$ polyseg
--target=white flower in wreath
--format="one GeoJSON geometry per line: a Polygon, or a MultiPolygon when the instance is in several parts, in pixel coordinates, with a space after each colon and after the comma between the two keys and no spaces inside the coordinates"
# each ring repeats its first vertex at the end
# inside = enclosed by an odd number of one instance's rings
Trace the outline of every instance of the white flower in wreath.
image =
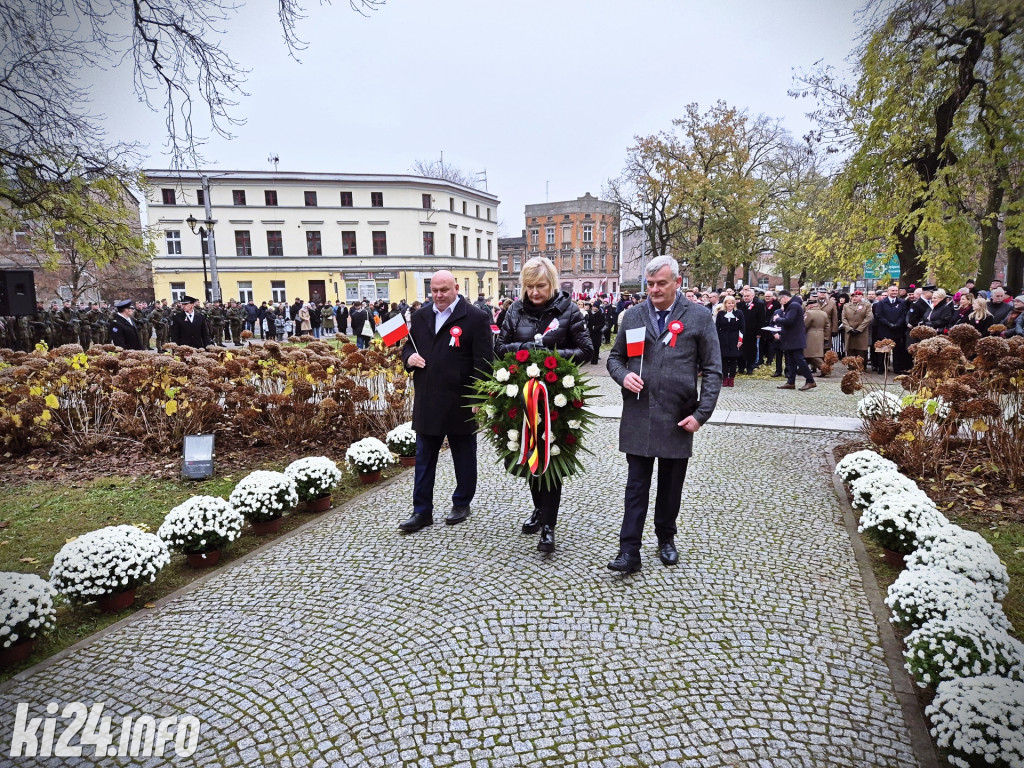
{"type": "Polygon", "coordinates": [[[566,375],[562,380],[562,386],[567,389],[570,389],[575,386],[575,378],[571,375],[566,375]]]}
{"type": "Polygon", "coordinates": [[[540,377],[540,369],[536,364],[532,364],[527,367],[526,372],[528,377],[535,378],[540,377]]]}
{"type": "Polygon", "coordinates": [[[570,429],[579,429],[581,426],[581,421],[573,419],[574,420],[568,420],[567,424],[570,429]]]}
{"type": "Polygon", "coordinates": [[[558,445],[552,445],[550,449],[550,455],[555,456],[559,455],[562,451],[558,445]]]}
{"type": "Polygon", "coordinates": [[[493,419],[496,415],[497,411],[495,407],[488,404],[485,408],[485,413],[488,419],[493,419]]]}
{"type": "Polygon", "coordinates": [[[509,441],[517,441],[519,438],[519,433],[516,429],[508,430],[507,435],[509,441]]]}
{"type": "Polygon", "coordinates": [[[507,446],[508,450],[513,451],[518,451],[520,447],[518,443],[514,441],[508,441],[507,446]]]}
{"type": "Polygon", "coordinates": [[[518,395],[519,389],[518,385],[514,384],[510,384],[505,388],[506,396],[511,397],[515,397],[518,395]]]}
{"type": "Polygon", "coordinates": [[[559,394],[554,397],[553,402],[555,406],[560,408],[565,406],[568,401],[566,397],[562,394],[559,394]]]}
{"type": "Polygon", "coordinates": [[[494,375],[495,380],[503,383],[508,381],[510,377],[510,374],[507,368],[501,368],[496,371],[494,375]]]}

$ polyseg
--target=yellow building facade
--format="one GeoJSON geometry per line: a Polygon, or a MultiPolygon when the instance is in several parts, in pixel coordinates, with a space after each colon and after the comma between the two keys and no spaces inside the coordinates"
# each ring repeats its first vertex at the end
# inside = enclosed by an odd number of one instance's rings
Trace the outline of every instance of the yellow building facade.
{"type": "Polygon", "coordinates": [[[213,230],[220,295],[223,301],[292,302],[297,298],[324,301],[384,300],[390,302],[428,300],[430,275],[442,268],[455,273],[461,293],[471,299],[498,296],[497,196],[442,180],[414,176],[228,171],[203,171],[179,174],[164,169],[146,171],[148,223],[158,252],[152,263],[156,299],[179,300],[183,295],[204,296],[204,266],[207,296],[212,295],[212,271],[204,229],[213,230]],[[207,226],[204,188],[209,190],[212,227],[207,226]]]}

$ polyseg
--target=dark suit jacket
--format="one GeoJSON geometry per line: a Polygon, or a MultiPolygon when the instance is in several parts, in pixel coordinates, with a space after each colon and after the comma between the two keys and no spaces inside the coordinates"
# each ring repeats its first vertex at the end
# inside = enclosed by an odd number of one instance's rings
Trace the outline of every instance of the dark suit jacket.
{"type": "Polygon", "coordinates": [[[205,315],[198,310],[194,312],[193,320],[190,324],[184,312],[178,312],[172,318],[170,328],[170,338],[172,343],[179,345],[190,346],[198,348],[204,348],[212,344],[212,338],[205,315]]]}
{"type": "Polygon", "coordinates": [[[476,423],[472,414],[471,385],[477,379],[490,373],[494,352],[490,314],[475,308],[461,296],[450,316],[438,333],[434,334],[435,316],[431,300],[412,316],[410,331],[411,341],[406,341],[402,354],[408,370],[412,371],[415,388],[413,428],[417,433],[436,436],[449,434],[466,435],[476,431],[476,423]],[[426,368],[408,368],[408,361],[417,348],[426,362],[426,368]],[[460,327],[459,346],[451,346],[451,329],[460,327]]]}
{"type": "Polygon", "coordinates": [[[887,339],[897,341],[903,338],[906,330],[907,314],[907,305],[903,300],[897,299],[895,305],[891,303],[889,298],[885,297],[873,304],[873,313],[877,321],[877,327],[874,340],[887,339]]]}
{"type": "Polygon", "coordinates": [[[111,343],[119,347],[130,350],[143,350],[138,327],[130,322],[120,313],[116,313],[111,323],[110,330],[110,335],[111,343]]]}
{"type": "Polygon", "coordinates": [[[758,335],[761,334],[761,328],[767,324],[766,309],[765,302],[755,297],[752,307],[742,300],[738,300],[736,310],[744,319],[744,339],[743,348],[756,347],[758,335]]]}
{"type": "Polygon", "coordinates": [[[781,313],[775,323],[782,329],[780,333],[779,348],[784,351],[791,350],[803,350],[806,346],[806,330],[804,322],[804,311],[800,297],[794,295],[782,309],[781,313]]]}

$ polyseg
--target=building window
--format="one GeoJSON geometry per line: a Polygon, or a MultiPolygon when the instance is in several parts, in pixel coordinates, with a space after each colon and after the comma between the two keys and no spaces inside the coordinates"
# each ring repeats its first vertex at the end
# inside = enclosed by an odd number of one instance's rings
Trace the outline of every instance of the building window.
{"type": "Polygon", "coordinates": [[[373,255],[378,256],[387,255],[386,232],[384,231],[372,231],[372,251],[373,255]]]}
{"type": "Polygon", "coordinates": [[[607,225],[602,223],[600,233],[600,240],[603,244],[607,244],[607,225]]]}
{"type": "Polygon", "coordinates": [[[450,238],[450,255],[455,258],[456,255],[456,235],[451,233],[450,238]]]}
{"type": "Polygon", "coordinates": [[[466,201],[462,201],[462,214],[465,215],[467,214],[467,203],[466,201]]]}
{"type": "Polygon", "coordinates": [[[583,243],[593,243],[593,224],[583,224],[583,243]]]}
{"type": "Polygon", "coordinates": [[[205,191],[202,189],[196,189],[197,203],[199,205],[205,205],[205,191]]]}
{"type": "Polygon", "coordinates": [[[321,235],[320,231],[306,231],[306,237],[307,255],[312,256],[318,256],[322,255],[322,248],[321,235]]]}
{"type": "Polygon", "coordinates": [[[487,259],[490,260],[492,259],[492,240],[488,239],[487,242],[487,259]]]}
{"type": "Polygon", "coordinates": [[[506,260],[502,260],[500,264],[500,268],[502,273],[508,273],[509,269],[509,266],[507,261],[506,260]]]}
{"type": "Polygon", "coordinates": [[[425,209],[430,209],[432,205],[432,196],[429,194],[422,194],[422,207],[425,209]]]}
{"type": "Polygon", "coordinates": [[[533,246],[539,246],[539,229],[530,229],[530,244],[533,246]]]}
{"type": "Polygon", "coordinates": [[[165,188],[161,190],[163,204],[168,205],[176,205],[175,190],[172,188],[165,188]]]}
{"type": "Polygon", "coordinates": [[[480,218],[480,206],[476,204],[475,209],[475,214],[476,218],[480,218]]]}
{"type": "Polygon", "coordinates": [[[571,225],[563,225],[562,230],[561,240],[563,248],[571,244],[572,236],[572,229],[571,225]]]}
{"type": "Polygon", "coordinates": [[[180,231],[165,231],[165,233],[168,255],[181,255],[181,246],[180,231]]]}
{"type": "Polygon", "coordinates": [[[171,303],[180,302],[185,295],[186,291],[184,282],[172,282],[170,285],[171,303]]]}
{"type": "Polygon", "coordinates": [[[681,287],[685,289],[690,287],[689,284],[689,276],[687,275],[683,275],[682,278],[681,287]]]}
{"type": "Polygon", "coordinates": [[[481,238],[477,237],[476,240],[476,258],[479,260],[482,256],[482,251],[481,238]]]}
{"type": "Polygon", "coordinates": [[[351,191],[341,191],[340,194],[340,203],[341,207],[353,207],[353,197],[351,191]]]}
{"type": "MultiPolygon", "coordinates": [[[[454,212],[455,210],[455,199],[452,197],[450,197],[450,211],[454,212]]],[[[428,294],[429,296],[429,291],[428,294]]]]}
{"type": "Polygon", "coordinates": [[[423,255],[431,256],[435,255],[434,246],[434,232],[423,232],[423,255]]]}
{"type": "Polygon", "coordinates": [[[513,267],[512,265],[513,272],[519,272],[521,267],[520,266],[520,256],[516,254],[513,258],[513,267]]]}
{"type": "Polygon", "coordinates": [[[468,236],[463,236],[463,257],[468,259],[469,253],[468,248],[469,238],[468,236]]]}
{"type": "Polygon", "coordinates": [[[588,253],[583,255],[583,271],[592,271],[593,267],[593,255],[588,253]]]}
{"type": "Polygon", "coordinates": [[[287,301],[286,287],[284,280],[271,280],[271,298],[273,303],[282,303],[287,301]]]}
{"type": "Polygon", "coordinates": [[[268,256],[283,256],[283,240],[281,231],[268,231],[267,234],[268,256]]]}
{"type": "Polygon", "coordinates": [[[546,226],[546,245],[554,246],[555,242],[555,226],[546,226]]]}
{"type": "Polygon", "coordinates": [[[264,197],[265,195],[265,206],[278,206],[278,198],[276,190],[265,190],[264,197]]]}
{"type": "Polygon", "coordinates": [[[317,195],[316,191],[304,191],[304,203],[306,207],[317,207],[317,195]]]}
{"type": "Polygon", "coordinates": [[[252,254],[250,232],[246,230],[235,230],[235,235],[236,255],[240,257],[251,256],[252,254]]]}
{"type": "Polygon", "coordinates": [[[486,212],[486,216],[488,221],[492,220],[491,219],[491,208],[487,206],[486,212]]]}
{"type": "Polygon", "coordinates": [[[255,299],[254,298],[252,286],[252,281],[237,281],[239,301],[243,303],[243,304],[255,299]]]}
{"type": "Polygon", "coordinates": [[[357,255],[356,236],[356,231],[342,231],[342,255],[357,255]]]}
{"type": "Polygon", "coordinates": [[[238,206],[246,206],[246,195],[245,190],[232,190],[232,195],[233,205],[238,206]]]}
{"type": "Polygon", "coordinates": [[[371,192],[371,207],[383,207],[384,205],[382,192],[371,192]]]}

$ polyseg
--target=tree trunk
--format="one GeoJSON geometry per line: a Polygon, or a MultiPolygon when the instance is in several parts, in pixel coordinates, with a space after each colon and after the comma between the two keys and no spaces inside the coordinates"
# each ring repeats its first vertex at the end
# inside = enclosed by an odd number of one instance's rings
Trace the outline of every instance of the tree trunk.
{"type": "MultiPolygon", "coordinates": [[[[1024,293],[1024,253],[1020,247],[1016,246],[1007,246],[1007,261],[1006,278],[1004,282],[1010,295],[1013,296],[1024,293]]],[[[984,285],[979,278],[978,285],[984,285]]]]}
{"type": "MultiPolygon", "coordinates": [[[[901,275],[899,283],[902,287],[907,287],[912,284],[916,286],[922,286],[925,275],[925,266],[921,263],[919,251],[916,244],[916,235],[919,227],[916,223],[912,228],[904,229],[898,224],[894,231],[897,242],[897,253],[900,263],[901,275]]],[[[920,207],[920,203],[915,203],[912,207],[912,215],[915,210],[920,207]]]]}

